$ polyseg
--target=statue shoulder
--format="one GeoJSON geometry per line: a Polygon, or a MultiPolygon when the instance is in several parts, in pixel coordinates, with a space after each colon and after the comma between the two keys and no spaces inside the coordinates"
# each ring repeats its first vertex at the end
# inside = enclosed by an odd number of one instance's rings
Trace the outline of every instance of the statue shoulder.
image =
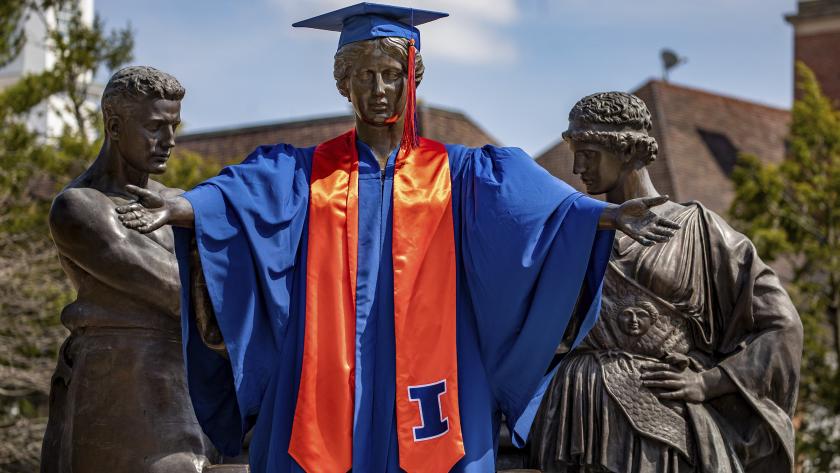
{"type": "Polygon", "coordinates": [[[128,202],[128,199],[112,198],[97,189],[86,187],[68,187],[59,193],[53,201],[49,212],[48,221],[51,234],[55,242],[60,246],[64,243],[78,242],[88,239],[93,235],[108,233],[108,229],[118,224],[115,217],[114,208],[123,201],[128,202]]]}
{"type": "Polygon", "coordinates": [[[172,187],[168,187],[161,183],[150,178],[147,185],[147,189],[159,193],[166,198],[170,198],[184,193],[185,190],[178,188],[172,187]]]}
{"type": "Polygon", "coordinates": [[[752,249],[752,243],[747,236],[737,230],[722,216],[697,201],[693,201],[686,204],[698,208],[698,214],[702,217],[705,228],[709,235],[712,242],[719,242],[725,244],[728,248],[745,245],[752,249]]]}

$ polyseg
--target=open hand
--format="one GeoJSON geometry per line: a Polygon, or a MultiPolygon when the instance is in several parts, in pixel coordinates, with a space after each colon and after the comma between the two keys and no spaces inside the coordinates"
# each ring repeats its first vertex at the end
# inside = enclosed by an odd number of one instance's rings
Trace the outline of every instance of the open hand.
{"type": "Polygon", "coordinates": [[[658,196],[632,199],[625,202],[616,208],[615,227],[641,244],[647,246],[668,241],[680,227],[677,223],[659,216],[652,212],[650,208],[663,204],[669,200],[668,196],[658,196]]]}
{"type": "Polygon", "coordinates": [[[126,185],[125,190],[137,197],[137,201],[115,208],[119,219],[126,228],[137,230],[142,233],[150,233],[168,223],[169,215],[169,208],[166,200],[158,193],[132,185],[126,185]]]}

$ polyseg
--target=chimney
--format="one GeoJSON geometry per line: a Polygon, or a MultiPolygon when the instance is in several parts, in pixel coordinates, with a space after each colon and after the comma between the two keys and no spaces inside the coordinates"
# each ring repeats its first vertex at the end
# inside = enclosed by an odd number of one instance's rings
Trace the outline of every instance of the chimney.
{"type": "MultiPolygon", "coordinates": [[[[825,94],[834,102],[835,106],[840,106],[840,0],[799,0],[797,13],[786,16],[786,20],[794,26],[794,61],[802,61],[814,72],[825,94]]],[[[799,96],[795,87],[794,94],[799,96]]]]}

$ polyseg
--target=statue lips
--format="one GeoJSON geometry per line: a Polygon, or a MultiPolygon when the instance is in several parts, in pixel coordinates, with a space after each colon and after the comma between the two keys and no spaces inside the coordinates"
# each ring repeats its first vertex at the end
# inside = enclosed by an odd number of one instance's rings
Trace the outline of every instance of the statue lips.
{"type": "Polygon", "coordinates": [[[170,157],[170,153],[160,153],[151,155],[150,163],[157,169],[151,173],[160,173],[165,172],[167,163],[170,157]]]}
{"type": "Polygon", "coordinates": [[[388,115],[388,117],[385,121],[386,124],[393,124],[399,120],[399,115],[391,112],[390,108],[391,108],[387,102],[381,102],[370,105],[370,110],[377,115],[388,115]]]}
{"type": "Polygon", "coordinates": [[[593,185],[595,181],[593,178],[586,176],[581,176],[581,180],[586,188],[587,192],[592,194],[596,193],[598,193],[593,191],[593,185]]]}

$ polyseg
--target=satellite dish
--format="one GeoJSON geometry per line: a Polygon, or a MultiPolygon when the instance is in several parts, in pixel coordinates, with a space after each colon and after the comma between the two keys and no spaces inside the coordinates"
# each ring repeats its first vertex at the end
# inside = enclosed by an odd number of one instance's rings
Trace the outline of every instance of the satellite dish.
{"type": "Polygon", "coordinates": [[[679,57],[674,51],[666,48],[663,48],[660,52],[660,56],[662,61],[663,67],[663,80],[667,82],[668,80],[668,74],[671,69],[683,63],[687,62],[687,59],[683,57],[679,57]]]}

